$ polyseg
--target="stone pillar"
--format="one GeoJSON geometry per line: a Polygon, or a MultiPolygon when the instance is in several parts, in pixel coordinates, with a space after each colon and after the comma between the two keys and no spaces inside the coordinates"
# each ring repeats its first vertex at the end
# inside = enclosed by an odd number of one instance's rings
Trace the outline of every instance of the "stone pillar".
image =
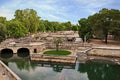
{"type": "Polygon", "coordinates": [[[12,47],[9,49],[13,50],[13,53],[15,53],[15,55],[20,47],[12,47]]]}

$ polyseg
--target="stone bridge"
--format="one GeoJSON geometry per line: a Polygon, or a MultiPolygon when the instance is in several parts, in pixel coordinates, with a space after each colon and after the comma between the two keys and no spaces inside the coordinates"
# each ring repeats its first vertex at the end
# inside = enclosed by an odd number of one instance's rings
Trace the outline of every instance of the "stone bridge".
{"type": "Polygon", "coordinates": [[[22,52],[26,51],[30,53],[30,54],[39,53],[45,49],[46,48],[44,44],[38,45],[32,45],[26,44],[28,45],[11,45],[1,46],[0,44],[0,53],[4,52],[5,51],[9,51],[13,53],[18,53],[20,51],[24,51],[22,52]]]}

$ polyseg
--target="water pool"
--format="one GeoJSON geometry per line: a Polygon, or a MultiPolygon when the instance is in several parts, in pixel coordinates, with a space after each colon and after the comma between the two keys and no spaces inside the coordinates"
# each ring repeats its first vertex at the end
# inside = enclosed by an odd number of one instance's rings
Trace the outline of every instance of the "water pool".
{"type": "Polygon", "coordinates": [[[7,60],[9,59],[4,60],[4,63],[11,69],[21,78],[23,79],[21,80],[120,80],[120,66],[114,64],[110,64],[102,62],[103,61],[99,62],[87,62],[86,64],[82,64],[78,63],[74,65],[67,64],[53,63],[44,63],[32,62],[28,59],[22,58],[24,59],[13,59],[7,60]]]}

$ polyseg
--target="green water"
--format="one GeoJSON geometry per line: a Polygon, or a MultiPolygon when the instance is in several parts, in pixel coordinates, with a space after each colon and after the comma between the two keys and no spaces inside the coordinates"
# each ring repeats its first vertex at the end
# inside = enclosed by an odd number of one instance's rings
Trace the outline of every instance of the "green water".
{"type": "Polygon", "coordinates": [[[24,58],[26,57],[21,58],[15,57],[17,58],[1,58],[4,63],[12,70],[23,80],[120,80],[120,66],[113,64],[104,63],[103,61],[97,62],[99,61],[93,62],[88,62],[85,64],[80,64],[78,63],[73,65],[69,64],[50,63],[44,63],[32,62],[28,59],[30,58],[24,58]]]}

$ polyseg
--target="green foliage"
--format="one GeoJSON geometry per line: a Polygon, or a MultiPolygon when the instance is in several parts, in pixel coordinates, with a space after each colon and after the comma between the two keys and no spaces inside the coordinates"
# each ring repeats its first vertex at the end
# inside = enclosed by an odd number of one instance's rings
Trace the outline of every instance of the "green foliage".
{"type": "Polygon", "coordinates": [[[47,20],[45,20],[44,23],[46,31],[50,31],[53,32],[54,31],[53,27],[49,21],[47,20]]]}
{"type": "Polygon", "coordinates": [[[54,42],[56,46],[56,51],[60,50],[59,49],[59,44],[63,42],[62,41],[60,38],[56,38],[55,37],[54,42]]]}
{"type": "Polygon", "coordinates": [[[92,30],[90,26],[88,24],[88,20],[84,18],[83,18],[77,22],[79,22],[79,35],[82,39],[84,43],[86,37],[86,41],[87,41],[92,38],[92,30]]]}
{"type": "Polygon", "coordinates": [[[6,35],[6,30],[7,32],[6,27],[4,24],[0,23],[0,41],[1,43],[4,39],[5,41],[6,35]]]}
{"type": "Polygon", "coordinates": [[[51,51],[47,51],[42,54],[54,55],[68,55],[72,53],[70,51],[60,50],[59,51],[53,50],[49,50],[51,51]]]}
{"type": "Polygon", "coordinates": [[[77,25],[73,25],[72,28],[73,31],[78,31],[79,26],[77,25]]]}
{"type": "Polygon", "coordinates": [[[12,21],[7,22],[7,34],[11,37],[19,38],[20,37],[24,36],[28,33],[27,28],[23,26],[23,25],[20,21],[14,20],[10,20],[12,21]]]}
{"type": "Polygon", "coordinates": [[[36,14],[38,13],[34,10],[32,9],[25,9],[23,10],[16,10],[15,15],[15,19],[18,20],[23,23],[26,28],[27,28],[30,33],[34,33],[37,32],[39,25],[40,19],[39,21],[40,17],[36,14]]]}
{"type": "Polygon", "coordinates": [[[38,26],[38,31],[46,32],[50,31],[51,32],[61,31],[66,30],[72,30],[77,31],[78,30],[78,26],[77,25],[73,25],[69,22],[60,23],[58,22],[50,22],[47,20],[40,20],[39,27],[38,26]]]}
{"type": "Polygon", "coordinates": [[[40,17],[38,16],[36,11],[32,9],[25,9],[23,10],[16,10],[15,15],[15,20],[17,20],[21,22],[22,22],[23,25],[27,28],[29,33],[35,33],[40,31],[44,32],[48,32],[49,31],[54,32],[64,30],[72,30],[76,31],[77,29],[76,25],[74,25],[74,28],[70,21],[62,23],[56,22],[50,22],[47,20],[40,20],[40,17]]]}
{"type": "Polygon", "coordinates": [[[51,26],[53,27],[54,32],[58,31],[60,29],[58,29],[59,27],[59,23],[57,22],[51,22],[51,26]]]}
{"type": "Polygon", "coordinates": [[[5,24],[6,22],[6,17],[0,17],[0,23],[5,24]]]}
{"type": "Polygon", "coordinates": [[[6,28],[6,18],[4,17],[0,17],[0,42],[1,42],[6,39],[6,35],[7,37],[6,33],[7,29],[6,28]]]}
{"type": "Polygon", "coordinates": [[[96,37],[102,37],[100,38],[105,39],[105,43],[107,43],[107,39],[109,34],[111,34],[115,36],[118,36],[118,33],[120,36],[119,31],[119,27],[118,29],[120,18],[120,11],[118,10],[113,9],[109,10],[105,8],[103,8],[103,9],[98,12],[100,13],[97,13],[91,16],[89,16],[88,20],[91,27],[92,25],[93,32],[96,37]],[[116,29],[116,33],[115,31],[116,29]],[[116,25],[113,25],[114,24],[116,25]]]}
{"type": "Polygon", "coordinates": [[[115,26],[111,28],[111,34],[115,35],[114,36],[115,41],[116,40],[120,40],[120,21],[113,21],[111,24],[111,26],[115,26]]]}
{"type": "Polygon", "coordinates": [[[67,27],[62,24],[64,23],[59,23],[59,26],[57,27],[57,31],[64,31],[66,28],[67,27]]]}
{"type": "Polygon", "coordinates": [[[63,26],[65,26],[65,29],[63,30],[72,30],[72,25],[70,21],[62,23],[63,26]]]}
{"type": "MultiPolygon", "coordinates": [[[[107,39],[109,34],[114,36],[115,41],[116,40],[120,40],[120,10],[112,9],[109,10],[109,9],[104,8],[97,13],[93,15],[88,17],[88,19],[83,18],[78,21],[79,22],[79,26],[77,25],[72,25],[70,21],[66,22],[61,22],[63,23],[57,22],[51,22],[47,20],[40,20],[40,17],[38,16],[36,11],[32,9],[16,10],[15,13],[15,19],[11,20],[7,22],[5,17],[0,17],[0,42],[4,40],[7,37],[14,37],[16,38],[24,36],[28,33],[45,32],[52,32],[68,30],[78,31],[79,29],[79,34],[80,36],[83,40],[83,42],[85,37],[87,41],[88,40],[91,39],[92,35],[98,38],[104,39],[107,44],[107,39]]],[[[59,46],[59,44],[55,46],[59,46]]]]}
{"type": "Polygon", "coordinates": [[[41,32],[39,31],[43,32],[46,32],[46,28],[43,20],[40,20],[39,27],[38,25],[38,30],[36,31],[41,32]]]}
{"type": "Polygon", "coordinates": [[[50,32],[48,31],[53,32],[67,30],[72,30],[76,31],[77,30],[77,26],[76,25],[72,25],[71,22],[67,21],[69,22],[58,23],[60,22],[51,22],[47,20],[40,20],[40,17],[38,16],[36,11],[32,9],[27,9],[19,10],[20,9],[16,10],[14,15],[15,17],[15,18],[9,21],[6,21],[6,17],[0,17],[0,41],[4,40],[7,37],[14,37],[16,38],[24,36],[28,33],[44,32],[50,32]]]}

